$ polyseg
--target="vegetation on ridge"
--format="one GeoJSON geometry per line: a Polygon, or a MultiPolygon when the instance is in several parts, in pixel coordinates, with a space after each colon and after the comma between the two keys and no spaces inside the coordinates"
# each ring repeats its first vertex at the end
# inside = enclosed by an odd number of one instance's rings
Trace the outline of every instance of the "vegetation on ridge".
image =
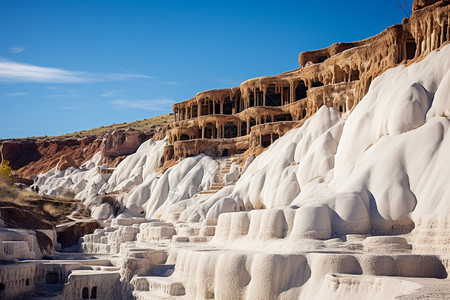
{"type": "Polygon", "coordinates": [[[129,128],[140,130],[149,130],[153,127],[162,126],[166,124],[170,123],[174,121],[174,114],[165,114],[158,116],[142,120],[139,120],[131,122],[126,122],[119,124],[114,124],[91,129],[87,130],[82,130],[77,132],[64,134],[57,136],[53,136],[50,138],[81,138],[89,136],[99,136],[103,135],[109,131],[114,130],[125,130],[129,128]]]}
{"type": "Polygon", "coordinates": [[[67,215],[74,211],[79,204],[81,208],[75,217],[80,218],[89,218],[89,214],[80,200],[69,198],[55,197],[43,195],[27,190],[22,190],[10,184],[4,180],[0,178],[0,219],[3,215],[3,221],[11,227],[20,228],[27,228],[32,229],[41,227],[42,222],[53,226],[64,223],[69,221],[67,215]]]}

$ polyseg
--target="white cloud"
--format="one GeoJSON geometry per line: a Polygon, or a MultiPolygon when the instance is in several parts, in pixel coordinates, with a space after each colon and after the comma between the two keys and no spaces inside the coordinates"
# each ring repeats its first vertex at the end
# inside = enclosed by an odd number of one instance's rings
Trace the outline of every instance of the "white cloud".
{"type": "Polygon", "coordinates": [[[29,93],[21,92],[18,92],[14,93],[8,93],[4,95],[10,97],[19,96],[24,96],[28,94],[29,93]]]}
{"type": "Polygon", "coordinates": [[[115,108],[120,109],[133,109],[156,110],[161,110],[159,111],[167,110],[171,110],[172,106],[175,102],[174,100],[166,99],[144,100],[136,100],[122,99],[111,101],[111,103],[115,108]]]}
{"type": "Polygon", "coordinates": [[[76,71],[72,71],[56,68],[42,67],[23,63],[4,60],[0,60],[0,81],[16,83],[19,82],[55,83],[85,83],[111,81],[119,81],[135,79],[150,78],[152,77],[141,74],[126,73],[122,74],[118,73],[95,73],[76,71]]]}
{"type": "Polygon", "coordinates": [[[65,93],[66,94],[50,94],[42,96],[44,98],[82,98],[84,97],[78,94],[74,93],[69,94],[65,93]]]}
{"type": "Polygon", "coordinates": [[[24,47],[20,46],[14,46],[16,47],[11,47],[10,50],[11,53],[19,53],[24,51],[25,49],[24,47]]]}

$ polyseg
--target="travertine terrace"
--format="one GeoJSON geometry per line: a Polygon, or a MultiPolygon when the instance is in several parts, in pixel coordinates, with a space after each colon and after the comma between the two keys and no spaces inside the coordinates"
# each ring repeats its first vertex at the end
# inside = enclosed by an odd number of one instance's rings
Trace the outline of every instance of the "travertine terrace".
{"type": "MultiPolygon", "coordinates": [[[[121,135],[96,146],[97,152],[84,162],[61,156],[58,166],[38,175],[33,185],[42,194],[57,195],[63,190],[71,190],[91,211],[91,218],[73,221],[85,223],[97,220],[102,227],[86,235],[71,250],[76,253],[43,253],[37,246],[37,232],[7,228],[0,230],[0,298],[12,299],[23,293],[25,298],[106,299],[442,299],[450,298],[450,201],[450,119],[450,52],[449,1],[416,0],[410,17],[375,36],[359,42],[334,44],[325,49],[300,53],[298,69],[274,76],[251,79],[234,88],[201,92],[191,99],[174,105],[175,122],[169,125],[165,139],[147,139],[135,150],[140,132],[128,132],[130,144],[121,135]],[[115,158],[127,154],[116,166],[115,158]]],[[[74,225],[70,223],[42,232],[59,248],[55,232],[74,225]]]]}

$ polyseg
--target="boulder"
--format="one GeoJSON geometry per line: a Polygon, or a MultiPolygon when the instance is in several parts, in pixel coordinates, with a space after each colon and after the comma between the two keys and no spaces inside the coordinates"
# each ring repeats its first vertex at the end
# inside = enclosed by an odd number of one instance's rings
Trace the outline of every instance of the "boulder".
{"type": "Polygon", "coordinates": [[[70,167],[74,167],[77,168],[78,166],[74,159],[71,156],[67,155],[63,155],[60,159],[57,165],[57,170],[60,171],[64,170],[70,167]]]}

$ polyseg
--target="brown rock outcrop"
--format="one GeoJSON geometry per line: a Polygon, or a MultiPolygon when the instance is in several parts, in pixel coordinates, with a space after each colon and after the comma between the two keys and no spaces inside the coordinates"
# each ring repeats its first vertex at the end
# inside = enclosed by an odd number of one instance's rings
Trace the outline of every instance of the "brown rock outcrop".
{"type": "Polygon", "coordinates": [[[57,170],[60,171],[64,170],[70,167],[74,167],[77,168],[78,166],[78,165],[72,157],[68,155],[63,155],[60,159],[57,165],[57,170]]]}
{"type": "Polygon", "coordinates": [[[24,228],[33,230],[38,229],[52,229],[53,225],[49,222],[43,219],[39,218],[39,216],[32,213],[31,212],[14,207],[0,207],[0,216],[3,221],[7,227],[14,228],[24,228]]]}
{"type": "Polygon", "coordinates": [[[12,168],[16,170],[30,163],[31,162],[39,160],[43,155],[40,153],[36,144],[36,140],[28,139],[22,140],[13,140],[5,141],[0,144],[0,154],[1,162],[9,161],[12,168]]]}
{"type": "Polygon", "coordinates": [[[77,222],[73,224],[68,226],[61,231],[57,233],[57,240],[61,245],[63,249],[70,246],[76,245],[81,237],[87,234],[93,233],[96,229],[100,227],[99,223],[95,221],[90,221],[88,222],[77,222]]]}
{"type": "Polygon", "coordinates": [[[97,137],[93,136],[80,139],[13,139],[0,141],[0,156],[2,161],[10,161],[12,168],[19,173],[22,178],[32,178],[57,166],[58,170],[63,170],[71,166],[75,167],[92,158],[94,154],[101,151],[103,157],[103,161],[114,167],[128,155],[133,154],[143,142],[149,139],[156,133],[160,132],[158,138],[164,138],[166,129],[161,129],[161,126],[153,126],[147,131],[141,131],[132,129],[109,132],[102,137],[97,137]]]}
{"type": "Polygon", "coordinates": [[[414,0],[412,7],[413,12],[414,12],[427,6],[429,6],[435,3],[441,1],[439,0],[414,0]]]}
{"type": "MultiPolygon", "coordinates": [[[[76,165],[78,165],[91,158],[95,153],[99,151],[102,141],[93,137],[78,139],[52,140],[37,140],[33,141],[34,147],[39,155],[38,159],[27,158],[27,152],[18,152],[22,159],[26,158],[29,162],[19,168],[14,168],[23,177],[31,178],[38,175],[40,173],[46,172],[56,166],[60,160],[62,156],[69,156],[72,158],[76,165]]],[[[20,144],[21,140],[14,140],[14,143],[20,144]]],[[[5,146],[5,141],[1,143],[5,146]]],[[[12,164],[16,160],[11,160],[12,164]]]]}
{"type": "Polygon", "coordinates": [[[116,158],[120,156],[129,155],[135,152],[141,144],[150,138],[154,134],[149,132],[148,134],[142,131],[132,129],[128,129],[124,131],[113,131],[106,134],[103,138],[103,143],[101,149],[102,156],[105,162],[108,164],[112,163],[116,158]]]}
{"type": "Polygon", "coordinates": [[[152,138],[154,141],[158,141],[164,139],[166,136],[167,131],[169,128],[169,126],[167,125],[163,125],[165,126],[160,127],[154,134],[152,138]]]}

